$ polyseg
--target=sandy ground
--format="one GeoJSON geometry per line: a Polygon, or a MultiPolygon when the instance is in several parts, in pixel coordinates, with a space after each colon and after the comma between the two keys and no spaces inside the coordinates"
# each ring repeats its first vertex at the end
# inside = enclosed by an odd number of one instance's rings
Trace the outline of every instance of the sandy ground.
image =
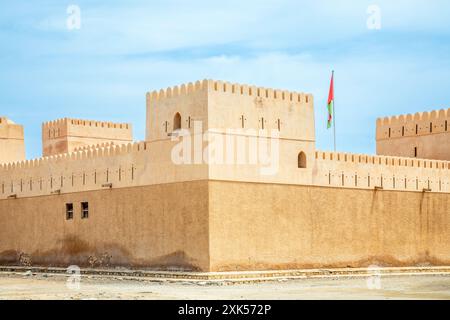
{"type": "Polygon", "coordinates": [[[67,277],[58,275],[26,274],[21,273],[9,274],[0,273],[0,299],[233,299],[378,299],[450,299],[450,275],[444,275],[384,276],[380,278],[330,278],[277,281],[247,284],[220,285],[203,282],[198,283],[182,282],[151,282],[143,280],[124,280],[119,277],[109,278],[86,276],[81,277],[78,290],[76,282],[69,282],[67,277]]]}

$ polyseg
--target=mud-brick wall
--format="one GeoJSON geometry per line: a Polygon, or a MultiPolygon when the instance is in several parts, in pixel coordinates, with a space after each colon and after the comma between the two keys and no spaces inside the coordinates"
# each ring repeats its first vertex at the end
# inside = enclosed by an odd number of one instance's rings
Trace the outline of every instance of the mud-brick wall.
{"type": "Polygon", "coordinates": [[[443,265],[450,265],[450,194],[350,189],[339,188],[212,181],[209,188],[210,196],[210,254],[212,271],[338,267],[358,267],[369,266],[373,264],[381,266],[412,266],[424,264],[443,265]]]}
{"type": "Polygon", "coordinates": [[[67,266],[73,264],[84,266],[93,265],[97,267],[118,265],[127,267],[180,268],[187,270],[208,270],[209,265],[208,246],[208,219],[207,182],[191,182],[73,193],[27,198],[0,200],[0,264],[30,263],[39,266],[67,266]],[[74,203],[74,220],[66,220],[65,203],[74,203]],[[89,202],[89,217],[81,220],[81,202],[89,202]]]}

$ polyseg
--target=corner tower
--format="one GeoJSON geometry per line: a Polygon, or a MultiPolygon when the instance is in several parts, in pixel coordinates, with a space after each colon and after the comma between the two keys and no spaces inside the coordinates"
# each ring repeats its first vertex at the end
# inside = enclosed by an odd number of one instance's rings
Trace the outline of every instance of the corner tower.
{"type": "Polygon", "coordinates": [[[16,124],[8,118],[4,117],[0,117],[0,163],[5,163],[16,162],[20,161],[25,160],[24,130],[23,126],[16,124]]]}
{"type": "Polygon", "coordinates": [[[132,125],[127,123],[116,123],[64,118],[57,120],[43,123],[42,128],[42,138],[43,156],[49,156],[63,153],[72,152],[77,148],[104,143],[125,144],[133,141],[132,129],[132,125]]]}
{"type": "Polygon", "coordinates": [[[450,161],[450,109],[445,110],[437,110],[429,112],[423,112],[412,114],[381,118],[377,120],[376,138],[377,150],[377,155],[394,156],[439,160],[445,160],[450,161]]]}
{"type": "Polygon", "coordinates": [[[187,145],[192,146],[190,159],[196,164],[201,164],[198,160],[202,157],[202,163],[207,164],[209,179],[236,181],[269,182],[283,183],[284,182],[311,183],[315,149],[314,103],[312,94],[292,92],[212,80],[205,80],[173,88],[147,93],[147,142],[168,143],[177,136],[176,131],[183,130],[183,140],[188,131],[195,139],[187,145]],[[275,157],[262,160],[264,151],[275,157]],[[198,144],[202,144],[203,150],[197,150],[198,144]],[[293,175],[291,168],[298,168],[293,175]],[[202,138],[198,139],[198,134],[203,134],[202,138]],[[271,169],[262,170],[263,166],[271,169]],[[269,150],[264,150],[265,144],[269,150]]]}

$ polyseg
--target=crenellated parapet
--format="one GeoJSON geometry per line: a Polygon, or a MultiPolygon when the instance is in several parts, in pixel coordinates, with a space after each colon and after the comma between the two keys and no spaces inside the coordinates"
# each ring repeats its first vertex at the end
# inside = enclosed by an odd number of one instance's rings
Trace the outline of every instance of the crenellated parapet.
{"type": "Polygon", "coordinates": [[[113,142],[106,142],[104,143],[97,144],[93,145],[90,145],[78,147],[74,149],[74,152],[84,151],[110,147],[121,145],[113,142]]]}
{"type": "Polygon", "coordinates": [[[57,192],[66,193],[101,189],[106,186],[123,187],[138,186],[146,183],[146,179],[151,179],[147,172],[149,166],[147,164],[151,162],[149,148],[146,142],[129,143],[131,144],[93,146],[76,151],[29,160],[0,165],[0,200],[12,197],[29,197],[47,195],[57,192]]]}
{"type": "Polygon", "coordinates": [[[338,152],[332,152],[316,151],[315,156],[317,160],[322,160],[343,162],[359,164],[366,164],[397,167],[417,168],[450,170],[450,161],[441,161],[425,159],[421,159],[401,157],[369,155],[338,152]]]}
{"type": "Polygon", "coordinates": [[[314,129],[313,98],[312,94],[267,88],[251,85],[212,80],[203,80],[147,93],[147,130],[146,141],[169,139],[173,131],[179,129],[192,130],[194,121],[201,121],[203,130],[249,129],[276,130],[280,132],[280,136],[287,139],[298,139],[311,141],[315,139],[314,129]],[[303,129],[299,129],[298,123],[302,123],[303,129]]]}
{"type": "Polygon", "coordinates": [[[450,109],[442,109],[429,112],[418,112],[418,113],[381,118],[377,120],[376,136],[377,148],[377,154],[384,155],[441,160],[450,160],[450,109]]]}
{"type": "Polygon", "coordinates": [[[377,132],[376,139],[380,140],[393,138],[406,137],[425,135],[440,133],[450,132],[450,109],[442,109],[428,112],[419,112],[414,114],[410,114],[387,117],[377,119],[377,132]]]}
{"type": "Polygon", "coordinates": [[[113,129],[117,133],[123,132],[127,137],[129,135],[131,128],[131,124],[127,123],[117,123],[101,121],[87,120],[64,118],[46,122],[42,123],[42,130],[43,136],[47,136],[50,138],[56,138],[72,133],[73,131],[80,132],[85,127],[86,131],[94,129],[102,130],[113,129]]]}
{"type": "Polygon", "coordinates": [[[403,191],[420,191],[441,192],[450,193],[450,161],[439,161],[424,159],[415,159],[402,157],[380,156],[374,156],[362,154],[356,154],[336,152],[329,152],[315,151],[315,172],[314,183],[323,186],[365,189],[379,189],[403,191]]]}
{"type": "Polygon", "coordinates": [[[166,89],[157,90],[147,93],[147,99],[152,100],[159,100],[169,98],[181,97],[201,91],[209,90],[215,92],[254,97],[284,101],[299,102],[303,102],[307,103],[311,102],[313,98],[312,94],[302,93],[254,86],[252,85],[232,83],[223,81],[209,80],[201,80],[203,81],[190,82],[187,84],[183,84],[179,86],[170,87],[166,89]]]}
{"type": "Polygon", "coordinates": [[[129,143],[133,140],[131,124],[125,123],[118,123],[99,121],[64,118],[43,123],[42,128],[43,156],[54,155],[60,153],[66,153],[87,145],[110,142],[115,142],[116,144],[129,143]]]}
{"type": "Polygon", "coordinates": [[[147,150],[147,143],[142,141],[143,142],[137,142],[126,144],[105,143],[91,146],[82,147],[72,152],[62,153],[60,154],[33,159],[1,164],[0,165],[0,172],[2,172],[20,169],[34,169],[34,168],[50,166],[54,164],[72,160],[78,160],[97,159],[107,157],[112,157],[147,150]]]}
{"type": "Polygon", "coordinates": [[[168,98],[174,98],[181,97],[192,94],[198,92],[207,90],[209,81],[207,79],[202,81],[190,82],[187,84],[183,84],[171,87],[165,89],[155,90],[147,93],[147,100],[160,100],[168,98]]]}
{"type": "Polygon", "coordinates": [[[274,100],[295,102],[302,103],[308,103],[312,102],[313,96],[310,94],[267,88],[244,84],[237,84],[228,82],[218,81],[213,81],[209,80],[208,84],[211,89],[217,92],[240,95],[266,99],[270,99],[274,100]]]}

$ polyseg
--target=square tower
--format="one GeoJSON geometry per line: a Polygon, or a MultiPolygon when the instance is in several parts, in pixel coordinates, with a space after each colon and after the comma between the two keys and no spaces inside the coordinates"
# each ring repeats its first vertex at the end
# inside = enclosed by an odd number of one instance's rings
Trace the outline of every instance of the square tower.
{"type": "Polygon", "coordinates": [[[378,155],[406,157],[450,161],[450,109],[445,110],[437,110],[429,112],[423,112],[412,114],[381,118],[377,120],[376,142],[378,155]]]}
{"type": "Polygon", "coordinates": [[[133,140],[132,129],[132,125],[127,123],[119,123],[105,122],[64,118],[57,120],[43,123],[42,128],[42,138],[43,156],[49,156],[62,153],[72,152],[81,147],[106,143],[121,144],[131,143],[133,140]]]}
{"type": "MultiPolygon", "coordinates": [[[[185,140],[188,135],[192,141],[184,145],[190,148],[188,156],[189,163],[207,165],[209,179],[237,181],[270,182],[285,183],[291,181],[302,183],[310,183],[312,178],[312,166],[315,150],[315,133],[313,96],[309,94],[292,92],[212,80],[203,81],[152,92],[147,94],[147,126],[146,140],[159,146],[161,143],[172,144],[174,139],[185,140]],[[292,168],[298,168],[293,177],[292,168]]],[[[182,154],[185,161],[187,153],[183,150],[182,154]]]]}
{"type": "Polygon", "coordinates": [[[146,140],[151,141],[165,139],[170,139],[171,133],[175,130],[182,129],[193,130],[193,121],[201,121],[203,130],[251,129],[258,130],[278,130],[281,138],[315,143],[313,96],[309,94],[278,90],[211,80],[203,80],[166,89],[147,93],[147,105],[146,140]]]}
{"type": "Polygon", "coordinates": [[[16,162],[20,161],[25,160],[24,130],[23,126],[16,124],[8,118],[4,117],[0,117],[0,163],[5,163],[16,162]]]}

